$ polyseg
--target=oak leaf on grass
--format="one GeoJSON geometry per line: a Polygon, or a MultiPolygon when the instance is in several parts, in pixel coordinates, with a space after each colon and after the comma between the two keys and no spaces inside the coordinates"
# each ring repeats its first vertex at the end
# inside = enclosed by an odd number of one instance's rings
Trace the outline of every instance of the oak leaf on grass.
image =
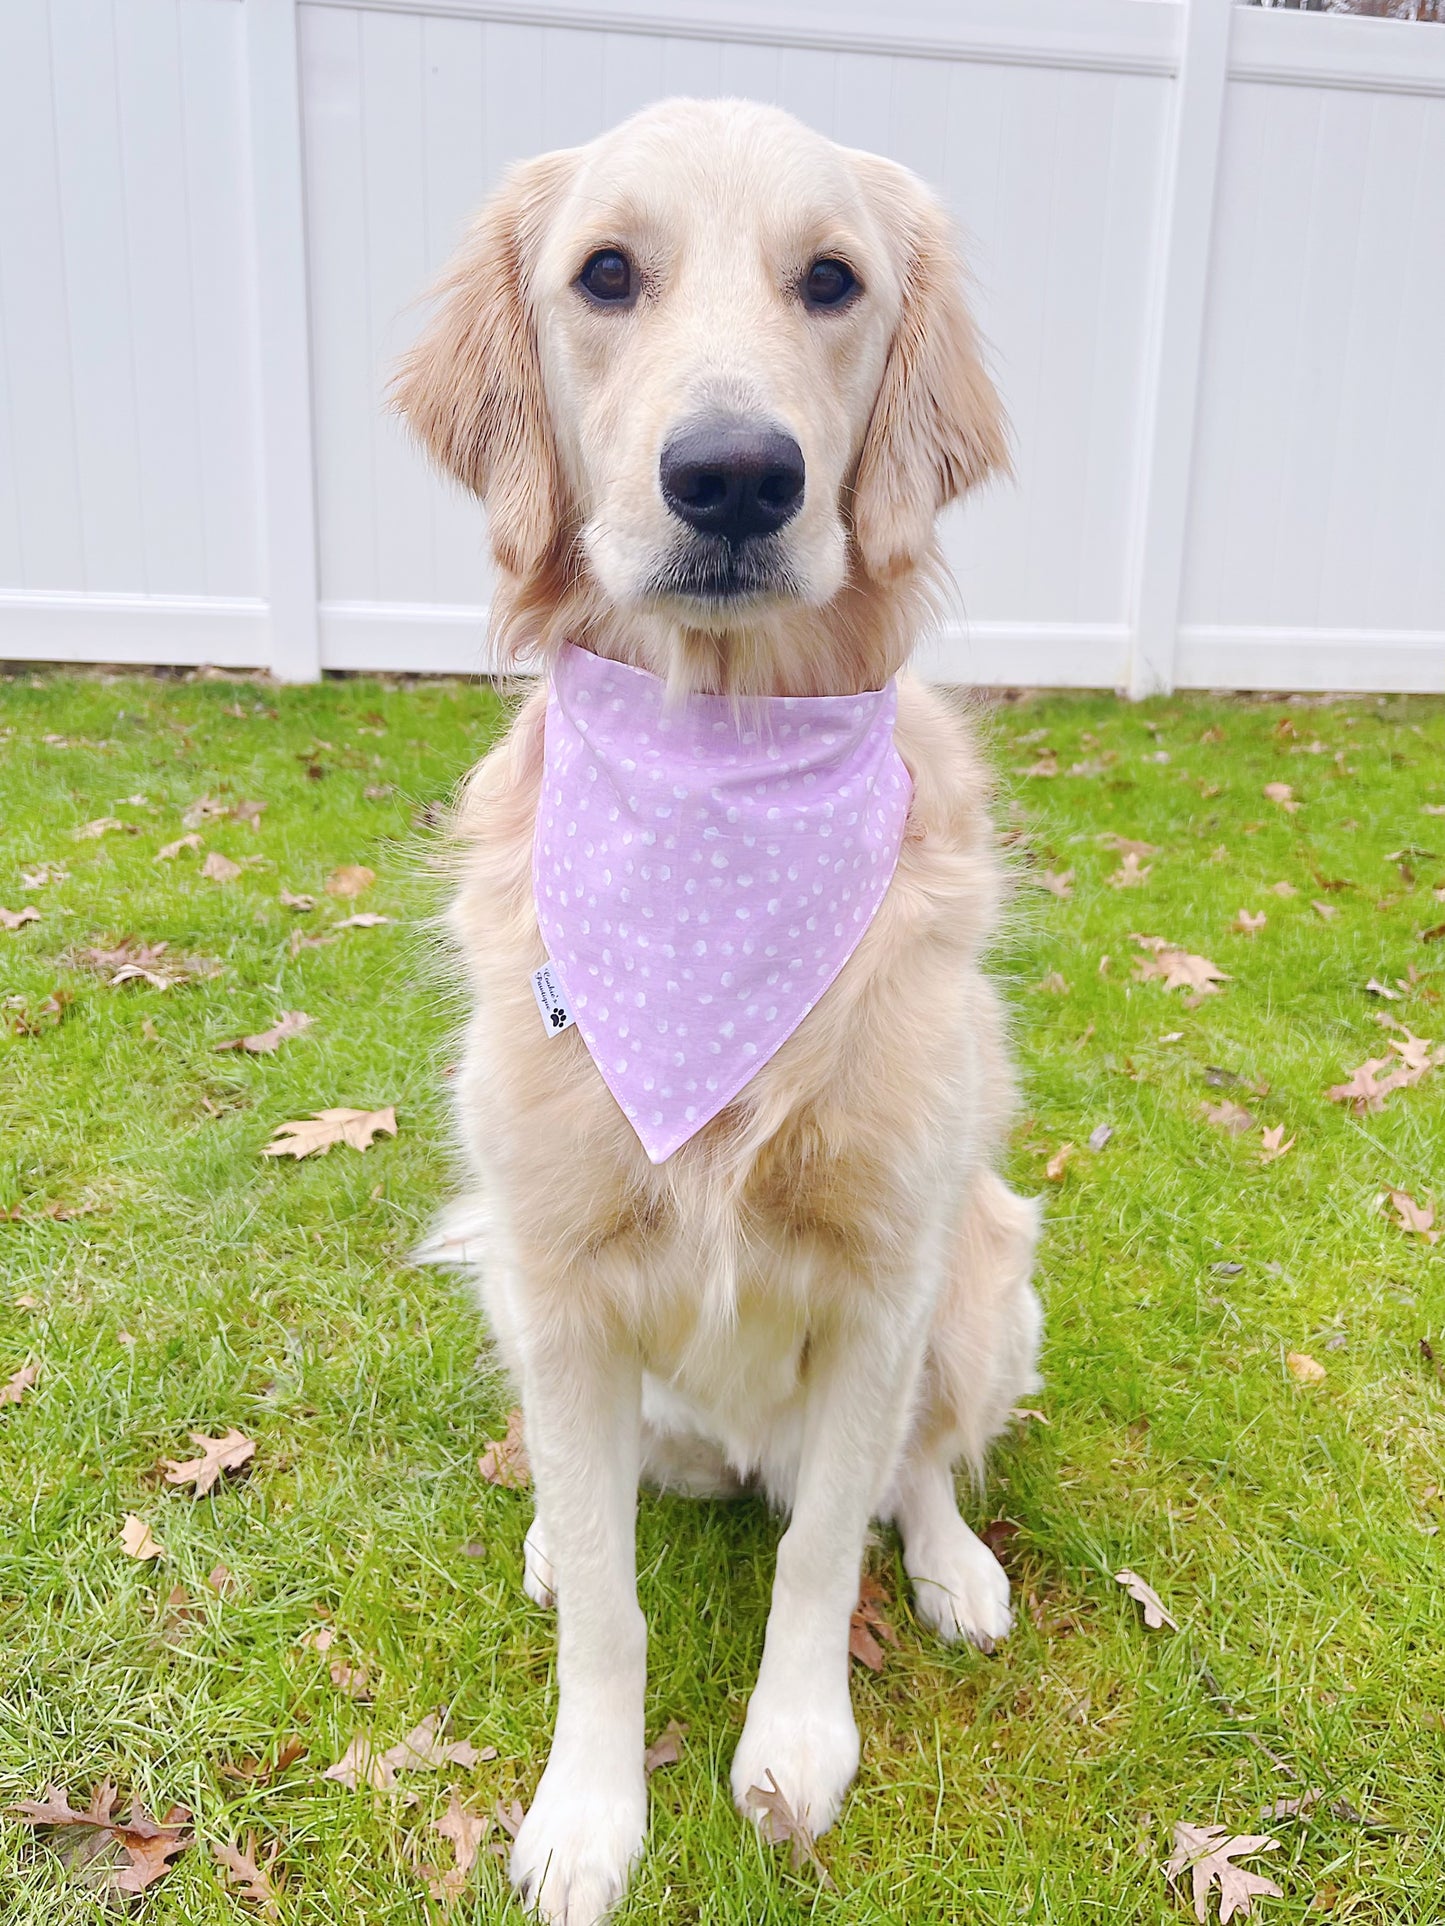
{"type": "Polygon", "coordinates": [[[30,1361],[17,1369],[5,1383],[0,1385],[0,1405],[18,1404],[35,1383],[39,1372],[38,1362],[30,1361]]]}
{"type": "Polygon", "coordinates": [[[1208,1122],[1232,1135],[1241,1135],[1253,1130],[1256,1119],[1245,1107],[1229,1098],[1216,1105],[1206,1104],[1201,1105],[1201,1111],[1208,1122]]]}
{"type": "Polygon", "coordinates": [[[219,883],[226,884],[233,882],[243,874],[243,867],[220,852],[212,850],[207,856],[200,872],[203,877],[219,883]]]}
{"type": "Polygon", "coordinates": [[[142,1892],[170,1871],[170,1861],[195,1842],[189,1828],[190,1812],[182,1806],[173,1806],[161,1821],[153,1818],[139,1802],[133,1802],[129,1817],[123,1820],[114,1816],[115,1788],[109,1782],[93,1791],[90,1807],[83,1812],[71,1809],[65,1790],[52,1784],[42,1802],[23,1802],[11,1809],[17,1818],[46,1834],[49,1841],[75,1869],[84,1868],[87,1880],[109,1894],[135,1895],[142,1892]],[[117,1863],[112,1854],[117,1845],[126,1853],[126,1864],[117,1863]],[[63,1847],[60,1840],[71,1838],[72,1829],[80,1836],[63,1847]]]}
{"type": "Polygon", "coordinates": [[[478,1463],[478,1471],[489,1482],[507,1489],[525,1489],[531,1482],[530,1466],[525,1443],[523,1414],[520,1409],[513,1409],[508,1415],[506,1435],[501,1439],[488,1441],[478,1463]]]}
{"type": "Polygon", "coordinates": [[[218,1052],[240,1050],[250,1054],[269,1054],[275,1052],[282,1042],[309,1029],[313,1020],[307,1013],[299,1011],[287,1011],[268,1030],[232,1039],[212,1046],[218,1052]]]}
{"type": "Polygon", "coordinates": [[[336,897],[353,898],[363,893],[376,882],[376,873],[365,865],[347,864],[336,867],[325,883],[326,893],[336,897]]]}
{"type": "Polygon", "coordinates": [[[239,1470],[255,1456],[256,1444],[233,1426],[222,1437],[213,1438],[201,1433],[188,1433],[191,1442],[200,1448],[201,1456],[187,1461],[162,1460],[167,1484],[174,1485],[193,1484],[195,1497],[203,1496],[211,1490],[225,1471],[239,1470]]]}
{"type": "Polygon", "coordinates": [[[1224,1826],[1198,1827],[1179,1821],[1174,1828],[1175,1850],[1163,1869],[1170,1880],[1178,1880],[1186,1871],[1190,1873],[1194,1914],[1201,1926],[1208,1920],[1208,1894],[1217,1887],[1220,1902],[1219,1917],[1222,1926],[1237,1914],[1242,1918],[1252,1917],[1252,1899],[1263,1896],[1284,1896],[1277,1883],[1232,1864],[1236,1858],[1278,1849],[1279,1842],[1266,1835],[1231,1835],[1224,1826]]]}
{"type": "Polygon", "coordinates": [[[470,1871],[477,1859],[481,1844],[493,1821],[464,1808],[453,1788],[447,1810],[434,1824],[434,1829],[440,1837],[452,1842],[454,1865],[441,1871],[429,1865],[420,1868],[432,1897],[447,1908],[465,1892],[470,1871]]]}
{"type": "Polygon", "coordinates": [[[1431,1244],[1439,1243],[1441,1232],[1434,1227],[1436,1211],[1433,1203],[1417,1204],[1409,1193],[1396,1189],[1389,1192],[1389,1200],[1395,1209],[1397,1226],[1405,1232],[1421,1236],[1431,1244]]]}
{"type": "Polygon", "coordinates": [[[227,1888],[254,1902],[266,1914],[274,1917],[279,1914],[279,1883],[271,1876],[281,1849],[279,1840],[274,1842],[264,1860],[258,1858],[257,1834],[253,1828],[248,1832],[242,1845],[213,1840],[210,1844],[211,1853],[222,1869],[227,1888]]]}
{"type": "Polygon", "coordinates": [[[1152,872],[1152,864],[1141,864],[1140,857],[1131,850],[1123,854],[1119,869],[1107,877],[1106,881],[1111,888],[1120,889],[1144,886],[1152,872]]]}
{"type": "Polygon", "coordinates": [[[124,1519],[120,1540],[121,1549],[127,1556],[139,1560],[149,1560],[165,1556],[165,1547],[154,1538],[149,1525],[135,1514],[129,1512],[124,1519]]]}
{"type": "Polygon", "coordinates": [[[185,849],[195,850],[202,846],[203,839],[198,832],[192,831],[164,845],[156,853],[152,861],[170,861],[176,858],[185,849]]]}
{"type": "Polygon", "coordinates": [[[658,1736],[646,1749],[644,1755],[644,1770],[649,1777],[658,1770],[678,1762],[681,1756],[682,1744],[688,1730],[687,1726],[674,1719],[669,1722],[658,1736]]]}
{"type": "Polygon", "coordinates": [[[1236,917],[1229,927],[1231,933],[1254,937],[1266,926],[1268,916],[1263,912],[1254,913],[1242,908],[1237,913],[1236,917]]]}
{"type": "Polygon", "coordinates": [[[812,1865],[822,1886],[831,1889],[835,1885],[816,1849],[813,1838],[804,1821],[795,1814],[770,1767],[765,1775],[769,1783],[767,1787],[751,1786],[747,1794],[748,1802],[761,1808],[757,1823],[762,1835],[774,1844],[788,1843],[792,1870],[799,1871],[805,1861],[812,1865]]]}
{"type": "Polygon", "coordinates": [[[1284,1139],[1284,1125],[1278,1125],[1261,1130],[1261,1165],[1267,1165],[1286,1155],[1295,1145],[1297,1139],[1292,1136],[1288,1140],[1284,1139]]]}
{"type": "Polygon", "coordinates": [[[1128,1567],[1115,1574],[1116,1582],[1126,1589],[1130,1597],[1142,1605],[1145,1626],[1150,1629],[1161,1629],[1166,1625],[1177,1632],[1179,1628],[1177,1622],[1164,1606],[1157,1593],[1141,1576],[1128,1567]]]}
{"type": "Polygon", "coordinates": [[[12,911],[0,905],[0,927],[12,932],[41,919],[41,913],[33,905],[28,905],[17,911],[12,911]]]}
{"type": "Polygon", "coordinates": [[[1046,867],[1042,873],[1034,878],[1036,886],[1062,900],[1067,900],[1072,897],[1074,874],[1072,869],[1057,873],[1046,867]]]}
{"type": "Polygon", "coordinates": [[[1139,981],[1161,980],[1167,989],[1183,988],[1200,995],[1217,994],[1217,985],[1232,979],[1208,959],[1186,951],[1161,938],[1132,934],[1131,939],[1140,947],[1152,953],[1147,957],[1136,960],[1135,975],[1139,981]]]}
{"type": "Polygon", "coordinates": [[[884,1615],[883,1607],[892,1602],[887,1589],[873,1573],[863,1573],[858,1602],[851,1616],[849,1646],[850,1655],[873,1672],[882,1672],[885,1656],[880,1639],[896,1647],[899,1642],[897,1631],[884,1615]]]}
{"type": "Polygon", "coordinates": [[[1288,813],[1296,813],[1302,806],[1301,802],[1294,797],[1291,786],[1281,782],[1272,782],[1265,785],[1263,791],[1264,796],[1288,813]]]}
{"type": "Polygon", "coordinates": [[[1285,1361],[1287,1370],[1299,1383],[1314,1384],[1325,1381],[1327,1374],[1325,1369],[1318,1361],[1308,1354],[1290,1351],[1286,1355],[1285,1361]]]}
{"type": "Polygon", "coordinates": [[[299,1159],[315,1154],[327,1154],[332,1146],[342,1142],[359,1151],[368,1149],[378,1133],[396,1137],[397,1129],[394,1106],[372,1111],[340,1107],[320,1110],[309,1119],[289,1122],[277,1126],[271,1142],[262,1147],[262,1156],[292,1156],[299,1159]]]}
{"type": "Polygon", "coordinates": [[[337,921],[332,927],[337,930],[354,927],[367,928],[390,924],[394,919],[387,915],[374,912],[362,912],[337,921]]]}

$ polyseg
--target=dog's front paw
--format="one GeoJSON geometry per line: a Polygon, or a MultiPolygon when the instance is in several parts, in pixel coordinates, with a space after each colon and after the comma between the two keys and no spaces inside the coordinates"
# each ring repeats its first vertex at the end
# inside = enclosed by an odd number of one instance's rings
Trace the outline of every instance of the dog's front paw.
{"type": "Polygon", "coordinates": [[[596,1763],[585,1766],[553,1757],[545,1770],[535,1798],[517,1834],[511,1855],[510,1878],[522,1903],[551,1926],[599,1926],[623,1895],[631,1867],[642,1851],[646,1820],[646,1790],[640,1757],[633,1772],[599,1771],[596,1763]]]}
{"type": "Polygon", "coordinates": [[[782,1839],[777,1813],[755,1795],[755,1790],[781,1793],[792,1816],[814,1837],[825,1831],[835,1820],[858,1768],[860,1748],[858,1729],[845,1693],[831,1711],[818,1704],[763,1702],[761,1691],[754,1694],[731,1768],[731,1786],[739,1812],[759,1823],[770,1838],[782,1839]]]}
{"type": "Polygon", "coordinates": [[[1010,1632],[1013,1620],[1009,1581],[996,1558],[960,1519],[957,1531],[924,1545],[908,1545],[904,1561],[912,1581],[915,1609],[919,1617],[949,1643],[967,1639],[987,1653],[1010,1632]]]}

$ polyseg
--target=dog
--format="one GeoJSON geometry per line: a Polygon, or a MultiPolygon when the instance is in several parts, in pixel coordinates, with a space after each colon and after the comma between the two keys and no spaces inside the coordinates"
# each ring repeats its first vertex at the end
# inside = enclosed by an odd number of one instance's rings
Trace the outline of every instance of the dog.
{"type": "MultiPolygon", "coordinates": [[[[547,1921],[592,1926],[618,1901],[645,1839],[644,1624],[636,1593],[634,1535],[638,1480],[704,1495],[758,1487],[786,1516],[760,1666],[730,1773],[738,1808],[765,1824],[758,1788],[776,1788],[811,1834],[834,1822],[860,1759],[849,1688],[849,1632],[870,1521],[896,1525],[917,1615],[939,1634],[990,1649],[1011,1627],[1008,1580],[958,1512],[954,1467],[975,1471],[1034,1375],[1042,1317],[1031,1280],[1040,1214],[996,1173],[1016,1099],[1002,1009],[980,963],[1006,890],[982,759],[965,714],[902,670],[937,595],[937,512],[1007,462],[1007,428],[976,339],[951,226],[936,199],[902,166],[833,144],[774,108],[739,101],[674,100],[649,108],[596,142],[516,166],[474,225],[395,384],[395,405],[440,467],[484,501],[498,575],[493,628],[504,660],[533,657],[548,674],[462,789],[451,826],[458,881],[449,920],[472,1003],[454,1093],[468,1180],[427,1250],[470,1271],[523,1407],[537,1506],[524,1546],[526,1593],[558,1611],[558,1711],[550,1756],[510,1857],[515,1891],[547,1921]],[[646,1047],[663,1063],[670,1013],[711,1008],[730,968],[657,960],[656,923],[578,935],[634,818],[669,718],[686,738],[670,750],[698,824],[670,854],[714,882],[705,851],[819,855],[832,905],[865,870],[878,900],[832,926],[799,1018],[681,1121],[610,1061],[604,988],[654,958],[646,1047]],[[740,826],[707,746],[777,758],[776,731],[841,717],[851,748],[872,757],[861,791],[837,760],[787,762],[772,817],[753,769],[740,826]],[[576,949],[562,966],[542,936],[545,909],[576,949]],[[820,816],[862,792],[875,816],[820,816]],[[598,768],[622,807],[598,803],[598,768]]],[[[785,989],[802,953],[802,922],[778,894],[756,909],[785,989]]],[[[647,885],[678,936],[695,878],[647,885]]],[[[717,914],[747,917],[755,879],[729,871],[717,914]]]]}

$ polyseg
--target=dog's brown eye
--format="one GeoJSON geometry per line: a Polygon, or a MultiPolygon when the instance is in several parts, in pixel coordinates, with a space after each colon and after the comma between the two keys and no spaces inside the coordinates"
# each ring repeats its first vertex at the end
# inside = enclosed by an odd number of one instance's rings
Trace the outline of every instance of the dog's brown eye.
{"type": "Polygon", "coordinates": [[[856,278],[846,264],[834,258],[823,258],[813,263],[804,281],[802,292],[808,306],[818,308],[836,307],[845,302],[858,286],[856,278]]]}
{"type": "Polygon", "coordinates": [[[578,278],[578,285],[596,301],[609,304],[620,304],[630,299],[632,291],[632,269],[627,257],[616,249],[605,249],[595,253],[587,260],[578,278]]]}

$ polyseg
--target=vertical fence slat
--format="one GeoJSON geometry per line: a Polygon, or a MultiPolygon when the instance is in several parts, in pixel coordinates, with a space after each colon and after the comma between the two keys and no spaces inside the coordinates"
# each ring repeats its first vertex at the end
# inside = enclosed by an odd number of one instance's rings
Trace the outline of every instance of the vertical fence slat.
{"type": "Polygon", "coordinates": [[[320,675],[316,514],[299,59],[295,0],[246,0],[252,186],[256,253],[262,470],[272,672],[285,681],[313,681],[320,675]]]}
{"type": "Polygon", "coordinates": [[[1237,0],[1185,0],[1184,41],[1175,92],[1161,226],[1160,277],[1155,299],[1155,326],[1139,492],[1133,578],[1133,639],[1129,691],[1135,697],[1172,688],[1183,577],[1208,271],[1228,77],[1229,34],[1237,0]]]}

